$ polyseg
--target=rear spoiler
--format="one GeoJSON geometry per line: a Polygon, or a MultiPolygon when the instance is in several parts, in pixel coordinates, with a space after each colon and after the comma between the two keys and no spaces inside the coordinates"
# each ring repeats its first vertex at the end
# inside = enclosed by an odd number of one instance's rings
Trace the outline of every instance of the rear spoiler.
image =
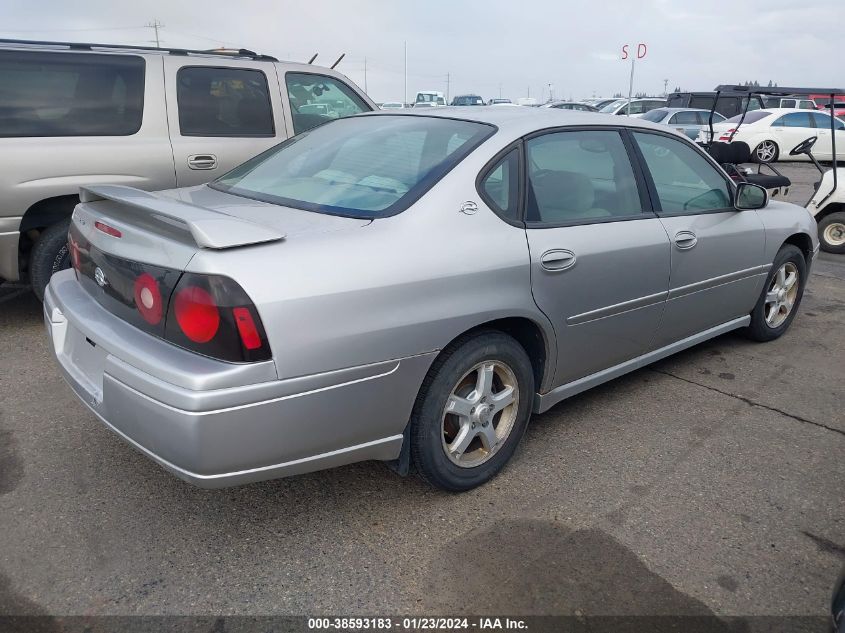
{"type": "Polygon", "coordinates": [[[81,203],[111,200],[133,212],[128,214],[116,213],[129,223],[134,221],[152,228],[157,228],[167,234],[178,233],[180,237],[190,238],[197,247],[214,250],[282,240],[286,235],[271,228],[202,207],[134,188],[120,185],[92,185],[79,188],[81,203]]]}

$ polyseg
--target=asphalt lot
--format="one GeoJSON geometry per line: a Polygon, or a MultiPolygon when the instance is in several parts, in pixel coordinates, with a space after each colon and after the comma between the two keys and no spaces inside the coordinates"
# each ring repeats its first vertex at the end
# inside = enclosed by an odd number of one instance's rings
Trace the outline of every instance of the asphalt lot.
{"type": "MultiPolygon", "coordinates": [[[[429,613],[612,614],[823,615],[834,579],[845,562],[845,414],[842,407],[845,361],[845,258],[825,255],[816,265],[798,317],[786,337],[769,344],[753,344],[732,333],[565,402],[533,420],[513,463],[491,484],[460,496],[433,491],[414,478],[400,479],[379,463],[367,463],[298,477],[219,491],[200,490],[178,480],[110,434],[73,396],[48,357],[39,303],[29,294],[6,288],[0,309],[0,614],[350,614],[429,613]]],[[[785,168],[793,179],[813,182],[811,166],[785,168]]],[[[800,188],[792,194],[803,202],[807,195],[800,188]]]]}

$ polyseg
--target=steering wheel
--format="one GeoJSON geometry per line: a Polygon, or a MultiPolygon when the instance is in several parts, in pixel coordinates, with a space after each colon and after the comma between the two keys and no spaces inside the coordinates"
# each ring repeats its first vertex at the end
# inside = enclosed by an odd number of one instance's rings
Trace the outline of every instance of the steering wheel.
{"type": "Polygon", "coordinates": [[[793,148],[789,153],[790,156],[795,156],[803,154],[809,154],[811,151],[817,140],[817,136],[813,136],[803,141],[793,148]]]}

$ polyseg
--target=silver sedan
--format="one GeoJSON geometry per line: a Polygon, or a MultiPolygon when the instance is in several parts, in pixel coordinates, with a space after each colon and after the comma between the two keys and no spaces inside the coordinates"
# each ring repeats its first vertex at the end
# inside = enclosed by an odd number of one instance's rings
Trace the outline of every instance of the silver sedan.
{"type": "Polygon", "coordinates": [[[781,337],[795,316],[818,246],[814,219],[801,207],[768,199],[763,188],[732,182],[714,161],[687,139],[660,126],[632,119],[566,111],[496,107],[358,116],[331,122],[284,142],[208,185],[151,194],[119,185],[83,188],[68,237],[73,269],[54,275],[46,293],[43,316],[60,369],[80,399],[107,427],[176,475],[200,486],[219,487],[290,475],[365,460],[387,460],[402,474],[414,469],[435,487],[463,491],[490,480],[514,454],[532,413],[541,413],[566,398],[722,333],[741,328],[754,341],[781,337]]]}

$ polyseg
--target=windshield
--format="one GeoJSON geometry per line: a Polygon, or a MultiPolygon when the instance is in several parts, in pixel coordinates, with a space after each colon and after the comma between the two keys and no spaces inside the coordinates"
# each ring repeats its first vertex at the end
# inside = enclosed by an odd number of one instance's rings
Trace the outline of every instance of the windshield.
{"type": "Polygon", "coordinates": [[[299,135],[246,162],[210,185],[232,194],[311,211],[365,218],[383,217],[400,212],[409,206],[485,139],[495,132],[496,127],[480,123],[432,117],[381,114],[336,120],[299,135]]]}
{"type": "Polygon", "coordinates": [[[640,118],[647,121],[654,122],[660,122],[667,115],[667,111],[663,109],[656,109],[648,112],[641,116],[640,118]]]}
{"type": "Polygon", "coordinates": [[[611,102],[606,105],[600,109],[600,112],[609,113],[613,112],[622,105],[627,103],[627,100],[623,99],[619,99],[611,102]]]}
{"type": "Polygon", "coordinates": [[[738,123],[742,120],[743,124],[750,124],[761,120],[771,115],[771,112],[760,110],[755,110],[746,114],[743,121],[743,114],[740,114],[725,120],[724,123],[738,123]]]}

